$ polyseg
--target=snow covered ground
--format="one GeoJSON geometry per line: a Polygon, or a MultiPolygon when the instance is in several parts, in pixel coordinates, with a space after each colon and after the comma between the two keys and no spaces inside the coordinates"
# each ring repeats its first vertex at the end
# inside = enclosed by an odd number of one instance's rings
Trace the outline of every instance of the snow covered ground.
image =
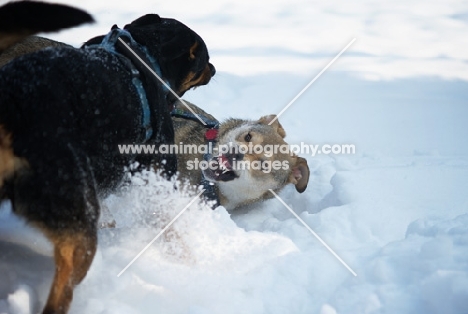
{"type": "MultiPolygon", "coordinates": [[[[290,143],[327,144],[355,144],[358,152],[354,155],[306,156],[311,172],[309,186],[303,194],[297,194],[293,188],[286,188],[280,196],[359,276],[354,276],[276,199],[231,213],[222,208],[212,211],[204,204],[194,203],[163,237],[157,241],[121,276],[116,276],[194,196],[173,191],[173,183],[160,181],[152,173],[135,179],[135,185],[103,201],[116,217],[117,229],[100,230],[98,251],[88,276],[76,290],[70,313],[176,313],[199,314],[236,313],[468,313],[468,127],[468,41],[468,5],[461,1],[421,1],[384,3],[369,1],[348,2],[272,1],[266,3],[173,1],[158,4],[142,0],[118,3],[83,0],[80,5],[95,15],[98,24],[58,34],[55,38],[74,44],[106,31],[115,22],[121,26],[143,13],[156,12],[182,20],[206,40],[218,73],[210,84],[187,93],[186,98],[221,119],[231,116],[255,119],[266,114],[277,113],[355,36],[356,42],[280,119],[290,143]]],[[[46,298],[53,273],[49,244],[37,233],[11,214],[8,203],[0,207],[0,313],[36,313],[46,298]]]]}

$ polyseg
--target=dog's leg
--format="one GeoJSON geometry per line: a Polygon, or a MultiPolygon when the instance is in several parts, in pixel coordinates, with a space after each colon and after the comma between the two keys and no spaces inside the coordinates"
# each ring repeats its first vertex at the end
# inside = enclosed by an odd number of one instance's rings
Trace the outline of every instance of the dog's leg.
{"type": "Polygon", "coordinates": [[[50,314],[67,313],[72,300],[74,287],[81,282],[86,275],[95,254],[97,241],[96,233],[92,233],[58,234],[51,237],[55,247],[54,258],[55,256],[56,273],[51,288],[48,300],[44,309],[43,314],[50,314]]]}
{"type": "Polygon", "coordinates": [[[28,158],[31,167],[19,169],[8,184],[10,193],[9,198],[12,199],[14,212],[26,218],[29,223],[39,228],[54,245],[56,270],[49,295],[43,313],[67,313],[73,297],[73,288],[83,280],[90,266],[96,251],[99,210],[99,205],[93,173],[88,157],[77,146],[73,146],[70,141],[40,141],[33,139],[26,144],[31,148],[28,158]]]}
{"type": "Polygon", "coordinates": [[[99,203],[97,198],[96,189],[93,173],[88,157],[80,151],[76,149],[69,143],[67,146],[73,157],[73,164],[77,171],[75,173],[78,185],[78,191],[81,191],[80,195],[71,196],[70,200],[75,200],[72,205],[81,207],[69,211],[76,214],[80,221],[66,228],[55,229],[52,233],[46,231],[46,235],[50,238],[54,245],[54,254],[56,269],[55,275],[50,292],[43,314],[67,313],[73,297],[73,288],[82,281],[86,275],[95,255],[97,244],[97,224],[99,208],[99,203]],[[76,196],[81,198],[76,200],[76,196]]]}

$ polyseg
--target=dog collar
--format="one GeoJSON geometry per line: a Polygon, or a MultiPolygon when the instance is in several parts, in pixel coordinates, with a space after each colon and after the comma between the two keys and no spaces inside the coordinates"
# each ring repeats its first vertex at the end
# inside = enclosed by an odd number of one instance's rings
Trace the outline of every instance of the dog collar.
{"type": "MultiPolygon", "coordinates": [[[[141,60],[150,66],[160,78],[162,76],[161,69],[157,61],[151,56],[147,50],[147,48],[137,43],[128,31],[115,27],[105,36],[100,44],[98,44],[87,46],[87,48],[101,48],[121,58],[129,69],[132,75],[132,82],[137,91],[142,109],[142,124],[144,136],[143,144],[150,140],[153,134],[153,129],[151,121],[151,110],[146,91],[140,76],[142,74],[151,81],[153,81],[153,75],[142,62],[141,60]],[[130,47],[131,47],[131,52],[128,47],[120,42],[119,37],[130,47]],[[132,51],[137,54],[139,58],[136,58],[132,51]]],[[[165,98],[169,91],[165,85],[161,83],[165,98]]],[[[169,82],[165,79],[165,83],[170,86],[169,82]]],[[[159,85],[159,82],[155,83],[159,85]]]]}
{"type": "Polygon", "coordinates": [[[211,129],[218,129],[219,127],[219,122],[216,120],[211,119],[203,115],[200,115],[196,116],[191,112],[178,107],[175,107],[171,112],[171,116],[175,117],[179,117],[185,119],[191,120],[196,122],[201,123],[200,119],[201,120],[205,123],[204,127],[211,129]]]}

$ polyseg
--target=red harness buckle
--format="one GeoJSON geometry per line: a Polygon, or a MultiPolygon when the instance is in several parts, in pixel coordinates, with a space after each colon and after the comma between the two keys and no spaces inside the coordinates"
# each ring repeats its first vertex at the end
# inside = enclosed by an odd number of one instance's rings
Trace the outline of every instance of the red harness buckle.
{"type": "Polygon", "coordinates": [[[216,139],[218,134],[218,129],[210,129],[205,132],[205,136],[206,140],[212,141],[216,139]]]}

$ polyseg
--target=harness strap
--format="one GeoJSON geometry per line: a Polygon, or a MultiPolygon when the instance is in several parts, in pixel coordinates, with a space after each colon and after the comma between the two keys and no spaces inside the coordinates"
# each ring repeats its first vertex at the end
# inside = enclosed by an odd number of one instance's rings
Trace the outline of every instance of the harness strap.
{"type": "MultiPolygon", "coordinates": [[[[212,208],[214,209],[220,205],[220,201],[218,195],[218,189],[216,185],[212,182],[206,179],[204,174],[202,172],[202,176],[200,184],[203,186],[204,190],[203,197],[210,201],[215,201],[212,208]]],[[[219,124],[217,124],[212,128],[207,129],[205,133],[205,142],[207,143],[208,147],[207,153],[204,154],[203,159],[208,162],[210,162],[212,158],[212,149],[216,144],[217,140],[218,130],[219,124]]]]}
{"type": "Polygon", "coordinates": [[[184,110],[180,108],[177,107],[172,110],[171,115],[171,116],[176,117],[185,118],[183,119],[191,120],[196,122],[201,123],[200,119],[203,120],[205,124],[204,127],[212,129],[218,129],[219,127],[219,122],[216,120],[209,119],[209,118],[202,115],[195,116],[192,112],[184,110]]]}
{"type": "MultiPolygon", "coordinates": [[[[148,142],[154,134],[151,117],[151,103],[148,99],[144,84],[140,77],[143,75],[147,81],[152,82],[158,86],[159,82],[155,80],[154,76],[128,48],[117,39],[122,38],[129,47],[147,64],[161,77],[161,70],[158,63],[149,53],[146,47],[139,44],[135,41],[127,30],[123,30],[116,27],[105,36],[100,44],[91,45],[86,47],[87,49],[100,48],[105,50],[119,57],[124,64],[129,68],[132,76],[132,82],[137,92],[140,102],[142,110],[142,130],[144,139],[142,143],[148,142]]],[[[169,90],[162,84],[162,85],[165,94],[169,90]]],[[[166,80],[166,84],[170,85],[166,80]]]]}
{"type": "MultiPolygon", "coordinates": [[[[171,113],[171,116],[176,117],[182,118],[187,120],[191,120],[201,124],[206,128],[205,135],[205,142],[208,148],[207,152],[203,156],[204,161],[210,162],[213,156],[212,151],[213,147],[216,146],[219,127],[219,122],[202,115],[195,116],[192,112],[175,107],[171,113]],[[204,121],[205,125],[201,123],[200,119],[204,121]]],[[[204,191],[202,195],[205,199],[209,201],[213,201],[213,210],[220,205],[217,186],[212,182],[205,178],[203,173],[200,183],[203,187],[204,191]]]]}

